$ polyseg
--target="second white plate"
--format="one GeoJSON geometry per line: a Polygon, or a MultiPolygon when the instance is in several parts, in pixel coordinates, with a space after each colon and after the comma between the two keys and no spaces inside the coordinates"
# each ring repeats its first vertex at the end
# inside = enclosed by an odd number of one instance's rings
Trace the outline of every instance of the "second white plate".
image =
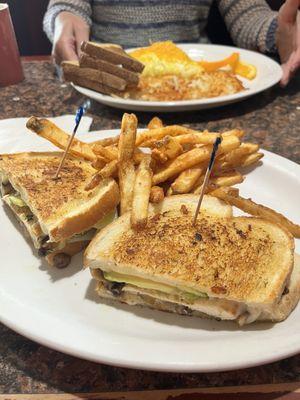
{"type": "Polygon", "coordinates": [[[255,65],[257,69],[257,75],[255,79],[251,80],[240,78],[243,82],[247,90],[231,95],[223,96],[212,98],[193,100],[156,102],[152,101],[144,101],[118,98],[105,95],[73,84],[74,88],[80,93],[101,103],[115,108],[138,111],[168,112],[194,110],[213,108],[240,101],[268,89],[276,84],[280,81],[282,74],[282,70],[279,64],[266,56],[256,52],[234,47],[208,44],[182,44],[177,45],[184,50],[191,58],[197,60],[204,59],[210,61],[219,60],[229,56],[233,52],[239,52],[242,61],[255,65]]]}

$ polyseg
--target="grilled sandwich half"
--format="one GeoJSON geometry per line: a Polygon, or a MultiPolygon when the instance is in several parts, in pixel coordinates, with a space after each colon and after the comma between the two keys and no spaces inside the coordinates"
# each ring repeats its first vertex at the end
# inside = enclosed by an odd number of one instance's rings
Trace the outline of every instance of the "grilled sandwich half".
{"type": "Polygon", "coordinates": [[[59,179],[53,179],[61,158],[62,152],[31,152],[0,155],[0,168],[2,200],[12,211],[24,228],[40,255],[45,257],[50,264],[62,268],[70,262],[71,256],[82,250],[92,238],[98,230],[113,219],[115,208],[119,201],[119,193],[117,183],[112,179],[105,179],[94,189],[88,191],[84,189],[91,180],[96,171],[88,161],[68,157],[61,171],[59,179]]]}
{"type": "Polygon", "coordinates": [[[132,305],[138,304],[161,310],[182,314],[236,321],[241,325],[260,320],[280,321],[288,316],[299,300],[300,288],[300,266],[299,257],[294,255],[294,239],[287,231],[277,225],[259,218],[247,217],[232,217],[232,207],[213,197],[205,195],[196,226],[192,226],[192,220],[199,196],[189,195],[167,197],[162,204],[151,206],[147,227],[139,232],[130,228],[130,217],[127,213],[96,235],[86,250],[84,258],[84,266],[90,268],[92,275],[97,281],[97,292],[101,297],[113,299],[132,305]]]}

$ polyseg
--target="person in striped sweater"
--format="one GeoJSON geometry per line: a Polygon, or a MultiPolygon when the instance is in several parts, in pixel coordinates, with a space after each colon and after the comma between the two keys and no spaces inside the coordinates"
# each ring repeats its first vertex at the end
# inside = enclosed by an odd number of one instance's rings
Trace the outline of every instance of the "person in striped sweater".
{"type": "MultiPolygon", "coordinates": [[[[76,60],[80,52],[80,43],[90,38],[95,41],[117,43],[125,47],[145,46],[151,42],[169,40],[176,42],[201,42],[206,41],[205,28],[210,8],[213,0],[66,0],[50,0],[48,8],[44,18],[44,29],[53,44],[53,54],[55,62],[59,64],[63,60],[76,60]]],[[[300,5],[300,0],[287,0],[278,12],[273,12],[264,0],[218,0],[218,6],[232,39],[237,46],[254,50],[265,53],[279,53],[283,69],[282,85],[286,85],[300,66],[300,13],[298,9],[300,5]]]]}

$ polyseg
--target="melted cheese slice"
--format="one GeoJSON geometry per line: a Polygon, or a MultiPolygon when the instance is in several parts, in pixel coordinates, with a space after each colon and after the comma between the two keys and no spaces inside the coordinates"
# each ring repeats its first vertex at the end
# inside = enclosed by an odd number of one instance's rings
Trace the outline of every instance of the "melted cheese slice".
{"type": "Polygon", "coordinates": [[[107,272],[108,271],[103,271],[104,279],[114,282],[125,283],[144,289],[148,289],[157,291],[169,294],[178,295],[189,298],[191,300],[201,297],[202,298],[209,298],[205,293],[183,286],[177,286],[177,287],[146,279],[134,276],[119,273],[111,271],[107,272]]]}

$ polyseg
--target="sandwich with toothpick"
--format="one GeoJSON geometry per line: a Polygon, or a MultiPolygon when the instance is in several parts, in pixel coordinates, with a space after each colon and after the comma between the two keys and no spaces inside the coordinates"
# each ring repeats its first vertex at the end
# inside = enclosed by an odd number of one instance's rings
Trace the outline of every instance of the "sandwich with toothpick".
{"type": "MultiPolygon", "coordinates": [[[[133,170],[124,181],[128,181],[121,193],[121,205],[126,198],[126,209],[121,217],[97,234],[86,250],[84,258],[84,266],[90,269],[92,275],[96,282],[96,290],[100,297],[118,301],[132,305],[140,305],[159,310],[185,315],[234,321],[241,325],[247,324],[257,321],[280,321],[285,319],[292,311],[298,302],[300,294],[300,257],[294,254],[294,237],[285,228],[269,220],[256,217],[234,217],[231,205],[213,196],[203,195],[209,183],[209,177],[221,138],[217,138],[214,145],[200,197],[194,194],[165,197],[159,204],[149,204],[150,190],[146,182],[152,178],[152,174],[133,170]]],[[[125,115],[122,122],[119,153],[128,155],[124,163],[124,169],[130,160],[131,148],[130,143],[135,141],[135,132],[136,122],[132,116],[125,115]]]]}
{"type": "Polygon", "coordinates": [[[64,268],[70,263],[71,257],[85,248],[97,231],[114,218],[115,209],[119,201],[119,191],[118,186],[112,178],[103,179],[96,187],[86,191],[86,186],[97,171],[92,167],[89,161],[69,155],[60,171],[58,180],[54,178],[62,159],[63,152],[27,152],[0,155],[0,186],[3,203],[7,206],[24,229],[24,233],[30,239],[39,255],[45,257],[49,264],[59,268],[64,268]]]}

